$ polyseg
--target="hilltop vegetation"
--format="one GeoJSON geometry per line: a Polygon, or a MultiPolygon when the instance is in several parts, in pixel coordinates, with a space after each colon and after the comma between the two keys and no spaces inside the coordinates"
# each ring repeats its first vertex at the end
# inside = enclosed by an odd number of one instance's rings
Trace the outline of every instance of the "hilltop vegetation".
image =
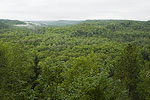
{"type": "Polygon", "coordinates": [[[88,21],[83,21],[77,24],[69,25],[64,25],[49,27],[51,26],[38,26],[34,28],[20,27],[6,27],[7,25],[10,26],[14,23],[19,23],[23,24],[25,22],[2,22],[0,29],[0,99],[3,100],[149,100],[150,96],[150,25],[149,21],[116,20],[115,20],[86,20],[88,21]]]}
{"type": "Polygon", "coordinates": [[[11,26],[11,25],[24,24],[25,24],[23,21],[15,20],[2,19],[0,19],[0,23],[2,26],[2,24],[11,26]]]}

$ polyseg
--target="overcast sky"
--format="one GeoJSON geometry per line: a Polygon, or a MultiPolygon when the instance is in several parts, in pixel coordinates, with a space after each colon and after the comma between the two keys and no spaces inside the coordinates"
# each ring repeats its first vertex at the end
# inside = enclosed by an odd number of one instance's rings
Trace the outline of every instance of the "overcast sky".
{"type": "Polygon", "coordinates": [[[150,20],[150,0],[0,0],[0,19],[9,19],[28,20],[75,20],[94,19],[119,19],[146,20],[150,20]]]}

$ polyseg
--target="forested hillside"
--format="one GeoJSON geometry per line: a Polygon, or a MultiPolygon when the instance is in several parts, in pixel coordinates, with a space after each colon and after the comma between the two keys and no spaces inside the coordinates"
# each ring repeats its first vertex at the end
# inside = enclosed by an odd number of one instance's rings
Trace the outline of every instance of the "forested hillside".
{"type": "MultiPolygon", "coordinates": [[[[90,20],[84,21],[74,25],[60,26],[51,27],[49,26],[38,26],[34,28],[20,27],[10,27],[14,22],[7,22],[11,24],[8,24],[0,21],[0,100],[150,100],[150,31],[150,21],[143,21],[121,20],[90,20]]],[[[25,22],[21,22],[22,25],[25,22]]]]}
{"type": "Polygon", "coordinates": [[[21,24],[25,24],[23,21],[15,20],[2,19],[0,19],[0,25],[4,25],[3,24],[11,26],[14,25],[21,24]]]}

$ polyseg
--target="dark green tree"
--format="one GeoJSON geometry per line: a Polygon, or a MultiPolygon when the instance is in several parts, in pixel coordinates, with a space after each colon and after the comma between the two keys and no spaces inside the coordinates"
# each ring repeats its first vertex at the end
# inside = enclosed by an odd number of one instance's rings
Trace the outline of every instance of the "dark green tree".
{"type": "Polygon", "coordinates": [[[139,97],[137,91],[137,84],[139,80],[138,79],[139,71],[139,67],[137,59],[138,56],[136,47],[134,46],[136,45],[128,44],[126,48],[123,50],[119,59],[116,64],[115,69],[115,78],[121,80],[122,85],[125,86],[127,87],[125,88],[127,88],[129,92],[129,96],[131,99],[132,100],[139,100],[139,97]]]}
{"type": "Polygon", "coordinates": [[[140,72],[140,77],[139,75],[140,82],[138,84],[138,90],[140,98],[140,100],[149,100],[150,98],[150,84],[149,86],[150,82],[150,61],[145,61],[144,63],[144,67],[140,72]]]}
{"type": "Polygon", "coordinates": [[[25,54],[21,47],[19,48],[18,46],[14,46],[9,43],[0,42],[0,99],[3,100],[16,100],[25,99],[26,97],[26,92],[28,92],[28,88],[30,87],[28,83],[30,81],[30,77],[32,73],[31,66],[31,62],[29,61],[30,57],[25,54]]]}

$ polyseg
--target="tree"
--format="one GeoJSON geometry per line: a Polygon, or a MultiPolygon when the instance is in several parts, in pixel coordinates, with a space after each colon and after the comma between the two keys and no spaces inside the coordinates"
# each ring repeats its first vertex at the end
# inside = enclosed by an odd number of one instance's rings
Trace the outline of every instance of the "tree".
{"type": "Polygon", "coordinates": [[[30,57],[25,54],[22,49],[16,46],[14,46],[9,43],[0,42],[0,98],[3,100],[17,100],[24,99],[26,98],[25,94],[26,96],[27,89],[29,85],[28,82],[32,73],[31,66],[31,62],[29,61],[30,57]]]}
{"type": "Polygon", "coordinates": [[[117,79],[121,80],[122,85],[126,86],[127,90],[128,88],[129,93],[129,97],[133,100],[137,100],[139,99],[137,91],[138,76],[139,74],[139,67],[137,59],[137,50],[135,46],[136,45],[128,44],[126,48],[125,48],[121,54],[120,58],[119,59],[116,64],[115,69],[115,79],[117,79]]]}
{"type": "Polygon", "coordinates": [[[67,78],[66,79],[63,84],[64,85],[64,89],[63,93],[64,93],[66,98],[70,100],[109,100],[111,97],[112,96],[111,91],[111,87],[112,79],[110,78],[108,78],[108,73],[106,69],[101,66],[98,65],[97,56],[92,52],[86,57],[84,56],[76,58],[71,60],[72,63],[68,66],[72,66],[71,67],[68,71],[66,75],[67,78]]]}
{"type": "Polygon", "coordinates": [[[52,58],[49,57],[45,59],[44,62],[40,62],[39,64],[41,67],[41,74],[39,74],[39,76],[37,80],[38,83],[34,90],[35,90],[35,95],[34,99],[36,100],[41,99],[59,100],[60,100],[61,97],[59,92],[60,90],[60,85],[63,81],[64,80],[63,76],[64,68],[65,70],[63,63],[64,62],[61,62],[53,63],[52,58]]]}
{"type": "Polygon", "coordinates": [[[143,68],[140,72],[140,77],[139,75],[140,82],[138,84],[138,91],[140,96],[140,100],[149,100],[150,96],[150,84],[149,86],[150,82],[150,62],[145,60],[143,67],[143,68]]]}

